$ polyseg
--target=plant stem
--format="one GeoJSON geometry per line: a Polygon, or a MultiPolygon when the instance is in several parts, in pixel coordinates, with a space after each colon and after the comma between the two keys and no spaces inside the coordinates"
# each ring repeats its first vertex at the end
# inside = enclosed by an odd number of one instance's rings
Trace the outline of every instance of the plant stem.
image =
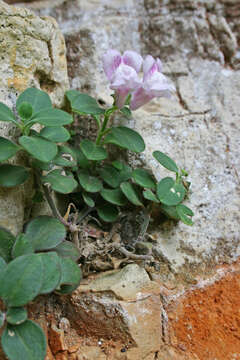
{"type": "Polygon", "coordinates": [[[58,209],[57,208],[55,203],[50,193],[48,186],[42,184],[42,189],[43,187],[44,194],[49,205],[51,209],[54,216],[60,220],[62,224],[68,227],[69,227],[70,224],[62,217],[58,209]]]}
{"type": "Polygon", "coordinates": [[[113,107],[106,111],[105,114],[103,123],[97,137],[96,141],[96,145],[100,145],[102,137],[106,134],[106,128],[111,115],[112,114],[118,109],[116,108],[118,107],[114,106],[113,107]]]}

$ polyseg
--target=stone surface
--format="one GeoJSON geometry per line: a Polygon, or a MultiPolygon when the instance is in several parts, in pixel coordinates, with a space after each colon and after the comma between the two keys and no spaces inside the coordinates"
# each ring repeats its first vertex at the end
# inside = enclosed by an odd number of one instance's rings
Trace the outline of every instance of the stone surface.
{"type": "MultiPolygon", "coordinates": [[[[131,162],[137,165],[147,165],[158,178],[169,174],[152,159],[152,151],[157,150],[165,151],[190,173],[189,179],[192,183],[192,193],[187,203],[193,208],[195,214],[193,227],[167,221],[156,229],[154,235],[159,240],[155,254],[162,263],[161,279],[172,279],[172,274],[179,274],[184,281],[191,282],[199,272],[211,271],[211,265],[234,261],[240,255],[238,242],[240,230],[239,213],[240,208],[239,185],[240,164],[239,159],[239,138],[240,128],[238,116],[239,108],[240,83],[239,20],[240,9],[238,0],[227,1],[203,0],[196,2],[188,0],[181,2],[175,0],[115,1],[105,0],[100,2],[76,0],[64,2],[59,6],[37,10],[39,14],[50,14],[57,19],[66,39],[70,82],[72,87],[96,95],[109,104],[111,99],[106,80],[101,67],[101,57],[108,48],[116,48],[120,50],[130,49],[162,57],[164,73],[171,78],[177,89],[175,97],[171,100],[155,100],[135,112],[129,124],[140,132],[146,141],[147,149],[140,159],[130,156],[131,162]]],[[[91,124],[88,129],[91,133],[91,124]]]]}
{"type": "MultiPolygon", "coordinates": [[[[9,6],[0,0],[0,40],[1,44],[0,53],[0,66],[1,70],[0,85],[0,101],[12,108],[15,104],[17,95],[28,87],[36,87],[48,92],[55,106],[62,106],[64,93],[68,86],[68,82],[64,40],[55,20],[51,18],[45,19],[36,16],[27,9],[21,9],[9,6]]],[[[22,230],[23,221],[29,216],[31,209],[31,199],[34,193],[31,179],[28,183],[15,188],[6,189],[0,187],[0,225],[6,227],[15,234],[22,230]]],[[[0,122],[0,135],[9,138],[14,139],[16,135],[16,130],[8,123],[0,122]]],[[[14,163],[24,163],[26,159],[20,157],[13,159],[14,163]]]]}

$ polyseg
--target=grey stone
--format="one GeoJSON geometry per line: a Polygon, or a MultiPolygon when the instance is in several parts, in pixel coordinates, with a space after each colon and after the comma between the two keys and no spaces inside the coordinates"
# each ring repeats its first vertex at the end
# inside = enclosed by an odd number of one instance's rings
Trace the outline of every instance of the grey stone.
{"type": "MultiPolygon", "coordinates": [[[[111,102],[110,91],[101,66],[101,57],[108,48],[117,48],[121,51],[133,49],[144,54],[150,53],[155,57],[159,56],[163,62],[163,71],[175,84],[177,91],[172,100],[156,99],[135,112],[129,124],[140,132],[144,138],[147,146],[146,152],[141,156],[140,161],[153,171],[158,179],[169,174],[152,157],[153,150],[161,150],[168,153],[178,164],[189,172],[192,192],[187,203],[195,212],[193,228],[171,222],[162,223],[155,232],[158,243],[154,248],[160,260],[171,272],[194,276],[201,270],[209,269],[215,264],[234,261],[239,256],[240,212],[239,177],[240,170],[239,155],[239,133],[240,57],[238,45],[240,38],[239,25],[239,1],[202,0],[197,2],[188,0],[182,2],[174,0],[116,1],[105,0],[100,2],[76,0],[65,2],[59,6],[39,10],[40,15],[50,14],[56,18],[67,40],[70,82],[72,87],[97,95],[109,105],[111,102]]],[[[139,164],[139,160],[130,156],[131,162],[139,164]]]]}

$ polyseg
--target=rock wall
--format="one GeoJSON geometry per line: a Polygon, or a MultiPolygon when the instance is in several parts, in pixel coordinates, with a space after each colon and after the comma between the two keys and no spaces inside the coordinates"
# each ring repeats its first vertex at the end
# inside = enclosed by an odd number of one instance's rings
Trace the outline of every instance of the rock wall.
{"type": "Polygon", "coordinates": [[[164,66],[164,73],[171,78],[177,89],[175,98],[171,100],[155,100],[135,112],[130,124],[141,133],[145,140],[147,148],[141,159],[132,159],[136,164],[145,165],[152,169],[157,178],[167,174],[152,158],[152,152],[157,149],[167,152],[181,166],[189,172],[192,185],[192,193],[188,202],[195,212],[194,227],[167,222],[154,231],[158,242],[156,255],[162,264],[162,279],[172,279],[172,273],[181,274],[183,280],[190,282],[200,272],[205,273],[212,265],[236,260],[239,255],[240,212],[239,177],[240,166],[239,155],[239,135],[240,129],[239,112],[240,80],[239,23],[240,6],[237,1],[177,1],[173,0],[109,1],[60,1],[58,6],[52,7],[52,2],[40,1],[34,2],[28,6],[33,7],[40,15],[50,15],[56,18],[66,39],[69,78],[71,87],[92,93],[108,103],[111,99],[101,61],[102,54],[109,48],[116,48],[120,50],[131,49],[161,58],[164,66]]]}
{"type": "MultiPolygon", "coordinates": [[[[53,18],[44,19],[37,16],[27,9],[22,9],[9,6],[0,0],[0,41],[1,45],[0,50],[0,67],[1,71],[0,84],[0,101],[11,107],[15,106],[16,98],[22,91],[31,86],[36,87],[48,92],[53,102],[57,106],[61,106],[63,101],[64,92],[68,87],[68,82],[64,40],[56,22],[53,18]]],[[[4,226],[15,234],[22,230],[23,221],[27,217],[31,210],[31,199],[34,194],[32,180],[27,183],[15,188],[0,188],[0,226],[4,226]]],[[[16,135],[16,130],[10,123],[0,122],[0,135],[6,137],[14,139],[16,135]]],[[[25,161],[21,156],[13,160],[16,163],[21,163],[25,161]]]]}
{"type": "MultiPolygon", "coordinates": [[[[147,145],[147,150],[141,158],[130,158],[137,164],[146,164],[158,178],[167,174],[151,157],[152,150],[164,150],[189,172],[192,189],[189,202],[195,213],[193,228],[169,221],[154,229],[152,234],[157,240],[155,255],[160,263],[160,271],[148,273],[136,265],[130,265],[122,270],[87,279],[71,297],[41,299],[32,309],[32,316],[38,319],[48,332],[50,346],[46,360],[91,360],[95,359],[108,360],[231,360],[240,358],[239,274],[240,202],[240,162],[239,158],[240,132],[239,109],[240,87],[240,59],[239,44],[240,6],[238,0],[181,1],[173,0],[88,0],[42,1],[24,2],[19,5],[33,9],[40,16],[52,15],[57,21],[66,39],[69,81],[72,88],[79,89],[98,96],[108,104],[111,100],[101,65],[102,54],[110,47],[121,50],[133,49],[145,55],[150,53],[163,59],[164,73],[170,77],[176,86],[176,96],[171,100],[156,100],[135,112],[130,125],[140,131],[147,145]]],[[[65,83],[59,79],[60,85],[65,83]]]]}

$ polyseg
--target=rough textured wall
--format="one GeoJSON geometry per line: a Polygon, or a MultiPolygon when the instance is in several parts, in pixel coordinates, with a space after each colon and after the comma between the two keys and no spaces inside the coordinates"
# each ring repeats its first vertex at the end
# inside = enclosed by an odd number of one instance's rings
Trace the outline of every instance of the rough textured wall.
{"type": "Polygon", "coordinates": [[[158,176],[167,174],[151,159],[151,151],[158,149],[166,151],[190,173],[193,189],[189,202],[195,212],[195,224],[191,229],[183,224],[166,223],[155,230],[158,246],[155,254],[160,260],[160,272],[148,275],[146,271],[134,265],[112,273],[103,274],[86,280],[71,297],[57,297],[41,298],[32,310],[32,315],[45,327],[50,346],[46,360],[214,360],[232,360],[240,358],[239,273],[239,261],[232,265],[221,265],[225,262],[233,262],[239,255],[240,162],[239,157],[240,122],[239,115],[240,76],[239,71],[240,9],[239,0],[223,1],[131,0],[90,0],[48,1],[25,2],[40,15],[51,15],[57,19],[66,39],[69,77],[72,87],[97,95],[107,102],[111,101],[99,59],[107,48],[113,47],[123,51],[127,48],[162,57],[164,64],[164,71],[175,83],[178,92],[173,100],[157,100],[135,112],[130,124],[140,131],[149,148],[143,157],[134,161],[146,163],[158,176]]]}
{"type": "MultiPolygon", "coordinates": [[[[0,50],[0,101],[11,107],[15,106],[16,98],[22,91],[31,86],[36,87],[48,92],[53,102],[57,106],[61,106],[65,90],[68,88],[68,82],[65,52],[65,45],[64,40],[55,20],[50,18],[44,19],[36,16],[28,10],[11,7],[0,1],[0,41],[1,45],[0,50]]],[[[31,199],[33,195],[33,188],[30,180],[27,183],[15,188],[0,188],[0,225],[5,227],[15,233],[19,232],[22,228],[24,219],[31,209],[31,199]]],[[[0,122],[0,135],[14,139],[16,135],[16,130],[10,123],[0,122]]],[[[22,163],[26,160],[19,156],[13,160],[16,163],[22,163]]]]}
{"type": "Polygon", "coordinates": [[[139,130],[146,142],[147,150],[135,163],[148,165],[159,179],[167,173],[152,159],[152,151],[159,149],[165,151],[190,173],[192,192],[189,202],[195,213],[195,225],[191,228],[185,225],[169,222],[162,225],[155,231],[158,241],[156,255],[162,263],[166,279],[171,278],[173,272],[181,273],[187,282],[192,280],[199,271],[205,272],[211,265],[235,260],[239,254],[240,215],[239,174],[240,169],[239,150],[239,136],[240,130],[239,111],[240,83],[240,53],[238,49],[239,35],[239,1],[163,1],[157,0],[133,1],[81,1],[74,0],[64,2],[60,1],[58,6],[53,7],[51,2],[33,2],[31,6],[41,14],[51,15],[57,19],[66,38],[68,67],[71,87],[92,93],[107,102],[111,102],[110,93],[106,88],[106,80],[101,67],[101,55],[110,47],[117,48],[121,51],[133,49],[144,54],[150,53],[154,56],[160,56],[164,65],[164,71],[176,85],[176,96],[171,100],[156,100],[135,112],[129,124],[139,130]]]}

